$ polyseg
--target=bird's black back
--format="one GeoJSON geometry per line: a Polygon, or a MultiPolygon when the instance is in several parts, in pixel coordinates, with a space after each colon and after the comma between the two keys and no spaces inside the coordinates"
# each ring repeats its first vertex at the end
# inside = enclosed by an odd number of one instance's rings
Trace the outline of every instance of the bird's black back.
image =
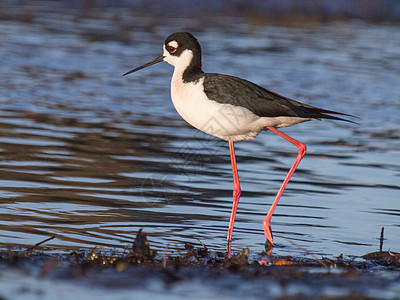
{"type": "Polygon", "coordinates": [[[322,109],[293,100],[266,89],[249,81],[236,77],[227,75],[212,73],[204,73],[204,91],[208,98],[222,104],[230,104],[237,106],[245,107],[258,116],[263,117],[294,117],[319,119],[323,118],[328,119],[332,119],[353,122],[348,120],[334,116],[328,114],[334,114],[352,116],[343,113],[322,109]]]}

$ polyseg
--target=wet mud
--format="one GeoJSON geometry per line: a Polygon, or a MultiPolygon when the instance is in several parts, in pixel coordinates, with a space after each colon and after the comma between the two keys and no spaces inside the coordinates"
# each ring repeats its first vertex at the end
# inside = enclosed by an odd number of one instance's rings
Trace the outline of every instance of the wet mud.
{"type": "MultiPolygon", "coordinates": [[[[132,294],[139,293],[163,291],[165,299],[174,299],[183,296],[198,299],[201,294],[212,296],[217,299],[227,297],[250,299],[256,299],[268,297],[274,299],[340,299],[395,299],[400,287],[400,253],[389,251],[380,251],[367,254],[361,257],[344,258],[342,255],[335,258],[306,258],[268,254],[264,252],[250,255],[248,248],[232,253],[210,251],[203,242],[183,244],[181,250],[170,253],[167,246],[164,251],[158,251],[152,248],[145,234],[140,229],[131,247],[122,253],[94,249],[90,251],[73,251],[69,253],[55,254],[40,250],[42,242],[22,251],[0,251],[0,269],[2,273],[0,279],[7,279],[6,271],[19,270],[21,277],[32,276],[40,280],[47,280],[69,282],[79,286],[102,289],[106,294],[128,289],[132,294]]],[[[42,289],[44,296],[47,291],[42,289]]]]}

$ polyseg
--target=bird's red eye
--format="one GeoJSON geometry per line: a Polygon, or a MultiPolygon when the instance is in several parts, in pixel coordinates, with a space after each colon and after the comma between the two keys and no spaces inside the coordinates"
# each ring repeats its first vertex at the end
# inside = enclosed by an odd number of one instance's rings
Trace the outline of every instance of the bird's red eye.
{"type": "Polygon", "coordinates": [[[168,46],[168,51],[171,53],[173,53],[178,49],[172,46],[168,46]]]}

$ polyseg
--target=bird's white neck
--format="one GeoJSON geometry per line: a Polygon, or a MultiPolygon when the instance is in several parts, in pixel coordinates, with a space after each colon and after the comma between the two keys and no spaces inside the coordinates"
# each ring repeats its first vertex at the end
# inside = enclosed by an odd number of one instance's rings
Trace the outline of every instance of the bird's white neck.
{"type": "Polygon", "coordinates": [[[190,50],[184,50],[180,55],[179,57],[168,55],[164,58],[164,62],[165,61],[171,65],[173,65],[175,69],[172,78],[172,84],[174,84],[174,82],[182,82],[183,80],[183,74],[185,71],[190,65],[192,61],[193,57],[193,52],[190,50]]]}

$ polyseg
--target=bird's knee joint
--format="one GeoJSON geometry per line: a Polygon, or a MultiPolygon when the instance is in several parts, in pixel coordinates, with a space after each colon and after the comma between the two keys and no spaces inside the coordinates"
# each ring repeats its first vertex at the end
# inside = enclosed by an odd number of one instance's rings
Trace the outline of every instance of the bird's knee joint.
{"type": "Polygon", "coordinates": [[[304,155],[306,152],[307,148],[305,144],[300,143],[298,146],[299,152],[299,154],[304,155]]]}
{"type": "Polygon", "coordinates": [[[236,197],[240,197],[241,193],[241,189],[239,188],[235,188],[233,191],[233,196],[236,197]]]}
{"type": "Polygon", "coordinates": [[[270,229],[271,225],[270,227],[270,220],[264,219],[263,223],[262,224],[264,229],[270,229]]]}

